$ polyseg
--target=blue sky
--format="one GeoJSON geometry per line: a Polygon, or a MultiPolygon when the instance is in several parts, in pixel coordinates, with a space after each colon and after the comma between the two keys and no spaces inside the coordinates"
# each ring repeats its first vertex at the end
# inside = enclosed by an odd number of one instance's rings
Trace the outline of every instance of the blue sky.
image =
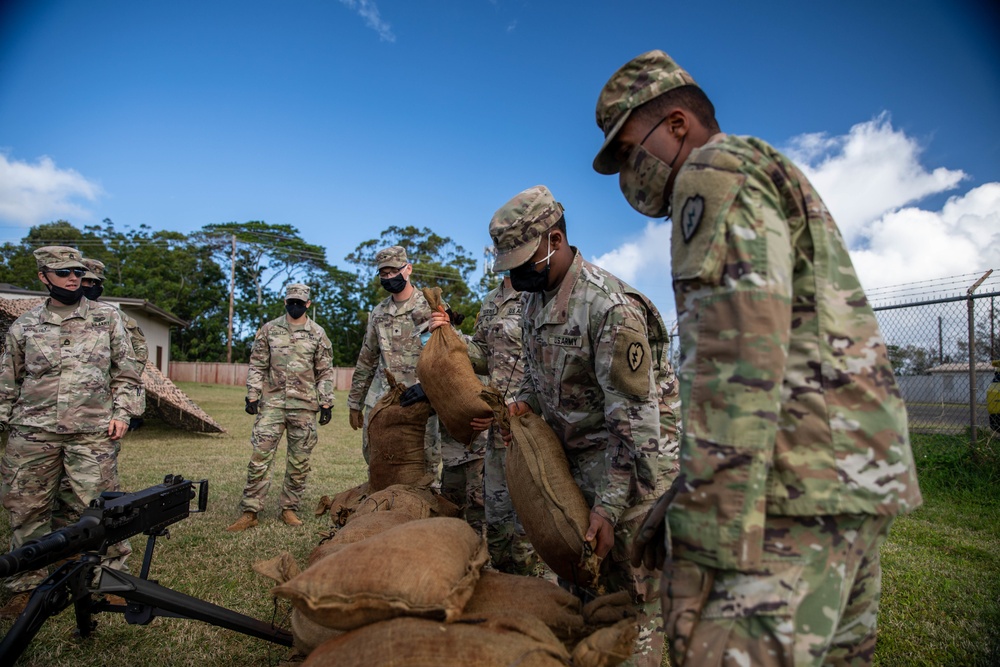
{"type": "Polygon", "coordinates": [[[713,99],[724,132],[757,135],[789,153],[805,168],[836,215],[865,284],[870,288],[1000,267],[1000,21],[992,3],[967,0],[740,2],[450,0],[30,1],[3,2],[0,12],[0,241],[20,239],[29,226],[64,217],[80,227],[109,217],[117,224],[190,232],[210,223],[255,220],[295,225],[308,241],[326,246],[329,262],[344,265],[343,256],[390,225],[427,226],[482,257],[489,219],[504,202],[524,188],[545,183],[565,206],[571,243],[652,297],[672,321],[667,225],[634,214],[618,191],[617,178],[597,175],[589,166],[602,138],[593,118],[599,88],[622,63],[646,50],[661,47],[681,62],[713,99]]]}

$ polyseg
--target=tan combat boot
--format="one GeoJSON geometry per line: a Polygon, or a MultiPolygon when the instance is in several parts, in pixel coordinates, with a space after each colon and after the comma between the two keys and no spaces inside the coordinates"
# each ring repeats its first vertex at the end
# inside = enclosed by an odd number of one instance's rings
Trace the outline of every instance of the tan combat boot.
{"type": "Polygon", "coordinates": [[[7,602],[0,610],[0,618],[5,619],[15,619],[24,611],[31,595],[31,591],[17,593],[11,598],[7,602]]]}
{"type": "Polygon", "coordinates": [[[301,526],[303,523],[297,516],[295,511],[290,509],[284,509],[281,514],[281,520],[286,524],[292,526],[301,526]]]}
{"type": "Polygon", "coordinates": [[[229,532],[241,532],[258,525],[256,512],[246,511],[240,518],[226,529],[229,532]]]}

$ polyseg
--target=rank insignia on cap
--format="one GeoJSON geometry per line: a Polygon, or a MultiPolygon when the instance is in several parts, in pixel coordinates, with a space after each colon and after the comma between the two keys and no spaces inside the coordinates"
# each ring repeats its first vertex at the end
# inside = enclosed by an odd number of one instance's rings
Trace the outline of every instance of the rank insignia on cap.
{"type": "Polygon", "coordinates": [[[634,372],[638,370],[644,357],[644,349],[641,343],[638,342],[634,342],[629,345],[627,356],[629,368],[634,372]]]}
{"type": "Polygon", "coordinates": [[[682,208],[679,221],[681,226],[682,233],[685,243],[690,242],[700,223],[704,212],[705,204],[704,199],[698,194],[687,199],[682,208]]]}

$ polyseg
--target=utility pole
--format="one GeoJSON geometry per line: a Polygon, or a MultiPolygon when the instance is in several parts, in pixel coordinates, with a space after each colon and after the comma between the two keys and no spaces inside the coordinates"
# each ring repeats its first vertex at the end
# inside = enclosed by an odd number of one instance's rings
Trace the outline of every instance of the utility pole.
{"type": "Polygon", "coordinates": [[[232,236],[232,249],[231,272],[229,304],[228,334],[227,343],[227,363],[232,363],[232,357],[233,324],[234,312],[235,273],[236,253],[236,237],[234,233],[232,236]]]}

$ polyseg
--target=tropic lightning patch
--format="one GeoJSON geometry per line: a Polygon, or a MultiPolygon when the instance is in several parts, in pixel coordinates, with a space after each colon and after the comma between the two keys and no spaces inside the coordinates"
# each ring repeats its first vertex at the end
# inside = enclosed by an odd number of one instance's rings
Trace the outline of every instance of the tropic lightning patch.
{"type": "Polygon", "coordinates": [[[610,383],[612,388],[623,394],[636,397],[647,397],[650,393],[650,359],[649,344],[645,335],[633,329],[619,326],[615,333],[610,372],[610,383]]]}
{"type": "Polygon", "coordinates": [[[704,200],[701,195],[697,195],[688,198],[683,205],[679,221],[681,226],[682,233],[685,243],[689,243],[700,223],[704,214],[705,204],[704,200]]]}

